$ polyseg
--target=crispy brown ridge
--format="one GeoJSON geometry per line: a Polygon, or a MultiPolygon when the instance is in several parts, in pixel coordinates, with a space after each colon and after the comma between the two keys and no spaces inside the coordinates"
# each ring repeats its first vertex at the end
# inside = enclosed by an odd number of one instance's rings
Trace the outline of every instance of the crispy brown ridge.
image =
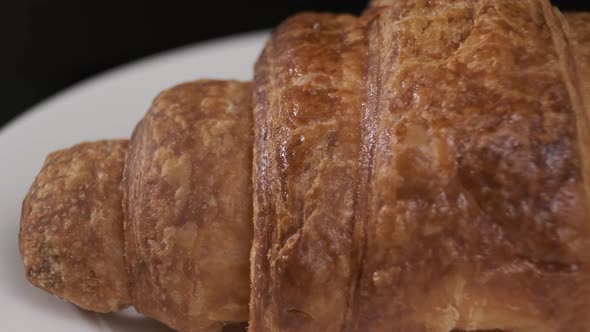
{"type": "Polygon", "coordinates": [[[354,212],[358,179],[357,162],[360,145],[360,116],[362,104],[363,73],[366,53],[364,30],[358,19],[353,16],[309,13],[296,16],[283,23],[273,35],[256,67],[255,116],[254,224],[255,236],[252,248],[252,283],[250,331],[340,331],[347,312],[358,268],[354,252],[354,212]]]}

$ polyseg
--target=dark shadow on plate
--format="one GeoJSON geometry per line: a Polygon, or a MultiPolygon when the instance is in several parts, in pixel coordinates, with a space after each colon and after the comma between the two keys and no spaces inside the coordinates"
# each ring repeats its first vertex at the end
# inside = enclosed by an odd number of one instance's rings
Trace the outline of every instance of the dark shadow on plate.
{"type": "MultiPolygon", "coordinates": [[[[174,331],[163,324],[139,314],[132,310],[126,310],[121,312],[106,314],[99,314],[79,309],[81,317],[97,325],[105,327],[112,332],[171,332],[174,331]]],[[[243,332],[247,331],[247,324],[243,323],[244,324],[234,324],[225,326],[222,332],[243,332]]]]}
{"type": "Polygon", "coordinates": [[[248,328],[248,324],[246,323],[242,323],[240,324],[234,324],[228,325],[224,327],[223,332],[246,332],[248,328]]]}
{"type": "Polygon", "coordinates": [[[109,331],[116,332],[171,332],[173,330],[158,322],[138,314],[129,314],[128,311],[105,314],[100,314],[79,309],[80,315],[85,320],[89,321],[98,326],[106,327],[109,331]]]}

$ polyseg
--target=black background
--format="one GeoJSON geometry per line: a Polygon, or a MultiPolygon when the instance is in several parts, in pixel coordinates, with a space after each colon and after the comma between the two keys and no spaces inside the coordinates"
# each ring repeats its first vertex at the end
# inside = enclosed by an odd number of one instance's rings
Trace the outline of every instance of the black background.
{"type": "MultiPolygon", "coordinates": [[[[172,48],[225,35],[273,27],[290,15],[305,10],[359,13],[367,4],[368,0],[276,0],[272,1],[244,0],[204,1],[200,0],[184,1],[173,0],[169,1],[57,0],[0,0],[0,29],[5,36],[0,40],[0,98],[0,126],[18,114],[50,95],[91,75],[138,58],[172,48]]],[[[590,1],[586,0],[552,1],[563,10],[590,10],[590,1]]]]}

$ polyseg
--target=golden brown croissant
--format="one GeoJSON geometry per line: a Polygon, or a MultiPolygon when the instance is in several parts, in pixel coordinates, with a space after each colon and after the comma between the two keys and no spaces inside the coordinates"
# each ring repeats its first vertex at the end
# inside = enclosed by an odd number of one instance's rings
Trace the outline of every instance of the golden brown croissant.
{"type": "Polygon", "coordinates": [[[33,284],[88,310],[106,312],[130,305],[180,331],[218,331],[227,323],[247,320],[250,303],[250,331],[488,331],[537,332],[590,331],[586,315],[590,307],[590,231],[586,208],[588,200],[588,106],[590,102],[590,14],[569,14],[564,17],[545,1],[473,0],[448,1],[379,0],[361,17],[308,13],[291,18],[275,31],[255,68],[255,83],[201,81],[180,85],[161,94],[133,133],[125,162],[126,141],[107,141],[85,144],[50,155],[23,204],[20,247],[28,278],[33,284]]]}

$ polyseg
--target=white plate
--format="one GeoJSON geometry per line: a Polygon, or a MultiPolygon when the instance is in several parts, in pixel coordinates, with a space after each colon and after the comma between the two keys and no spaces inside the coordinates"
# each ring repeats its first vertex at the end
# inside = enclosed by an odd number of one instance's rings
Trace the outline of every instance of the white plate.
{"type": "Polygon", "coordinates": [[[21,204],[23,198],[49,152],[81,142],[107,138],[129,137],[136,123],[143,115],[159,91],[181,82],[203,78],[251,80],[253,63],[261,51],[267,32],[259,32],[188,47],[153,57],[113,70],[75,86],[35,107],[0,130],[0,331],[38,331],[49,332],[75,331],[92,332],[96,331],[147,332],[168,330],[160,325],[142,317],[129,310],[118,314],[100,315],[86,312],[32,287],[25,281],[23,267],[18,253],[17,238],[21,204]]]}

